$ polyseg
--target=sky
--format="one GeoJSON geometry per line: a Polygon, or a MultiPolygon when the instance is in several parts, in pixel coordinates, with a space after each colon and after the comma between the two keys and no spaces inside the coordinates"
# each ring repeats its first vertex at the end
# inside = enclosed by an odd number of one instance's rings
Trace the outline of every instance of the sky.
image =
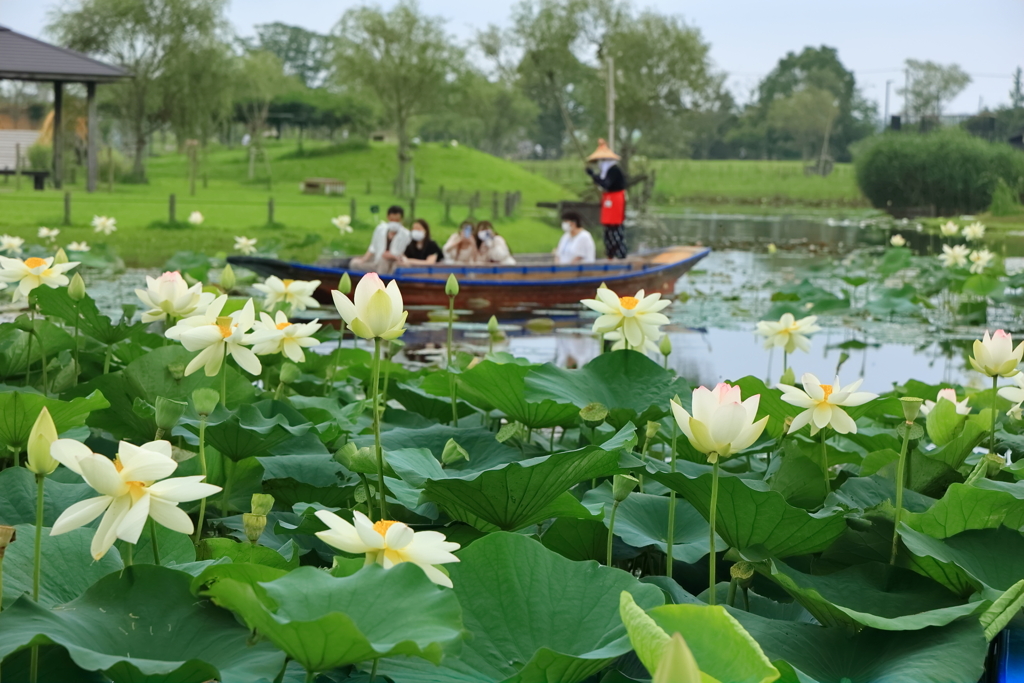
{"type": "MultiPolygon", "coordinates": [[[[884,113],[886,82],[891,80],[889,113],[898,113],[903,101],[896,92],[903,84],[903,64],[906,59],[930,60],[943,64],[958,63],[974,80],[945,111],[950,114],[972,114],[982,106],[991,108],[1008,102],[1012,71],[1024,63],[1024,0],[771,0],[635,0],[633,6],[681,16],[689,25],[699,28],[710,45],[714,66],[728,74],[728,85],[742,103],[761,79],[788,51],[800,51],[805,45],[837,47],[840,59],[854,73],[864,96],[877,102],[880,115],[884,113]]],[[[239,35],[251,35],[256,24],[280,21],[323,33],[330,30],[345,9],[365,2],[356,0],[231,0],[227,14],[239,35]]],[[[419,0],[423,11],[447,19],[449,32],[464,42],[489,24],[507,25],[514,0],[419,0]]],[[[48,12],[62,4],[51,0],[0,0],[0,24],[30,35],[43,38],[48,12]]],[[[389,8],[395,0],[376,3],[389,8]]]]}

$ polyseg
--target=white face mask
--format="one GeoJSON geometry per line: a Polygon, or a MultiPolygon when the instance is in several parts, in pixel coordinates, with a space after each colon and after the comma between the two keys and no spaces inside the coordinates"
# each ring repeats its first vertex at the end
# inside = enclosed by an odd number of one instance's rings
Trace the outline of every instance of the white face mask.
{"type": "Polygon", "coordinates": [[[492,239],[493,235],[490,231],[481,231],[479,234],[480,239],[484,241],[489,241],[492,239]]]}
{"type": "Polygon", "coordinates": [[[573,226],[572,223],[568,222],[569,221],[566,221],[562,222],[561,227],[564,232],[569,232],[571,231],[573,226]]]}
{"type": "Polygon", "coordinates": [[[422,241],[425,237],[425,233],[423,230],[415,229],[411,231],[411,236],[414,241],[422,241]]]}

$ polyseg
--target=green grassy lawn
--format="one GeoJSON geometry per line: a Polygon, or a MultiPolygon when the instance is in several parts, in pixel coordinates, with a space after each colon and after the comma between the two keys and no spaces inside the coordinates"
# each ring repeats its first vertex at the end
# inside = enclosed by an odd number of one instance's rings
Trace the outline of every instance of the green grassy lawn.
{"type": "MultiPolygon", "coordinates": [[[[61,228],[60,245],[79,240],[110,244],[130,266],[158,266],[178,250],[230,252],[237,234],[259,239],[259,246],[273,245],[282,257],[310,261],[326,251],[363,252],[377,219],[370,214],[371,205],[379,206],[382,214],[391,203],[403,204],[409,217],[409,201],[392,197],[392,180],[398,172],[394,146],[376,143],[365,149],[335,151],[320,143],[305,143],[306,156],[298,157],[294,140],[268,144],[273,184],[269,188],[263,163],[257,163],[257,180],[249,181],[247,149],[214,148],[203,159],[200,171],[208,177],[208,187],[198,182],[195,196],[190,196],[186,156],[172,152],[148,160],[148,185],[115,184],[112,194],[103,183],[95,194],[85,193],[83,169],[77,169],[77,184],[65,184],[72,196],[71,226],[63,226],[63,193],[51,190],[36,193],[25,178],[19,192],[0,178],[0,232],[21,236],[34,243],[39,226],[61,228]],[[298,185],[305,177],[335,177],[349,183],[345,196],[301,195],[298,185]],[[201,227],[168,227],[168,196],[173,193],[177,197],[176,219],[183,225],[191,211],[201,211],[206,219],[201,227]],[[95,214],[116,217],[119,229],[110,238],[94,234],[89,223],[95,214]],[[351,212],[353,198],[356,202],[355,233],[340,237],[330,218],[351,212]],[[275,198],[274,225],[268,225],[268,198],[275,198]]],[[[442,243],[468,213],[467,200],[474,192],[481,191],[481,206],[475,210],[476,220],[492,220],[492,192],[499,191],[499,211],[503,213],[505,191],[521,191],[523,199],[514,215],[494,222],[515,252],[550,251],[559,239],[553,214],[534,208],[537,201],[571,198],[573,194],[559,185],[510,163],[469,148],[426,144],[415,151],[415,166],[419,187],[415,213],[429,221],[436,240],[442,243]],[[452,200],[449,223],[444,221],[445,205],[440,199],[441,186],[452,200]]]]}

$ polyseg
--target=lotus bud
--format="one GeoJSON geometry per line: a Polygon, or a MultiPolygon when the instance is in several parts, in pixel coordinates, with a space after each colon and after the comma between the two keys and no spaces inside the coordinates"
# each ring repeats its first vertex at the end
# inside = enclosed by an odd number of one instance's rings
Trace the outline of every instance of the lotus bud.
{"type": "Polygon", "coordinates": [[[53,264],[56,265],[65,264],[69,262],[69,258],[63,248],[59,248],[55,254],[53,264]]]}
{"type": "Polygon", "coordinates": [[[84,280],[79,273],[75,272],[72,277],[68,287],[68,292],[69,296],[72,300],[77,302],[82,300],[86,295],[86,288],[84,280]]]}
{"type": "Polygon", "coordinates": [[[233,289],[237,281],[235,274],[230,264],[226,264],[221,273],[220,280],[220,284],[224,291],[227,292],[233,289]]]}
{"type": "Polygon", "coordinates": [[[252,544],[256,544],[260,538],[267,524],[267,517],[264,515],[259,515],[251,513],[243,513],[242,518],[244,532],[247,538],[252,544]]]}
{"type": "Polygon", "coordinates": [[[351,279],[347,272],[342,275],[339,283],[337,292],[338,291],[343,294],[347,295],[350,293],[352,288],[351,279]]]}
{"type": "Polygon", "coordinates": [[[449,439],[444,447],[442,455],[442,464],[447,465],[456,463],[462,460],[469,461],[470,457],[467,451],[462,447],[453,439],[449,439]]]}
{"type": "Polygon", "coordinates": [[[17,317],[13,323],[18,330],[29,333],[34,333],[34,321],[28,316],[23,314],[17,317]]]}
{"type": "Polygon", "coordinates": [[[631,492],[635,489],[639,482],[636,478],[628,475],[614,475],[613,480],[613,499],[616,503],[620,503],[626,499],[631,492]]]}
{"type": "Polygon", "coordinates": [[[459,283],[454,273],[450,274],[445,286],[445,292],[448,297],[456,297],[459,293],[459,283]]]}
{"type": "Polygon", "coordinates": [[[603,404],[595,402],[587,405],[579,411],[579,415],[586,425],[593,429],[600,425],[607,417],[609,413],[608,409],[603,404]]]}
{"type": "Polygon", "coordinates": [[[923,403],[923,399],[915,397],[901,397],[901,403],[905,419],[908,423],[912,423],[918,415],[923,403]]]}
{"type": "Polygon", "coordinates": [[[155,421],[158,428],[164,432],[168,432],[175,427],[187,407],[187,403],[170,399],[163,397],[157,397],[155,403],[155,421]]]}
{"type": "Polygon", "coordinates": [[[657,434],[660,428],[660,423],[652,421],[648,421],[646,424],[645,433],[645,437],[648,441],[654,438],[657,434]]]}
{"type": "Polygon", "coordinates": [[[289,362],[285,362],[280,369],[280,382],[284,384],[289,385],[298,380],[301,375],[301,370],[294,364],[289,362]]]}
{"type": "Polygon", "coordinates": [[[269,494],[253,494],[251,500],[251,509],[253,514],[265,516],[270,512],[273,507],[275,500],[273,496],[269,494]]]}
{"type": "Polygon", "coordinates": [[[219,392],[213,389],[207,388],[199,388],[192,392],[192,401],[197,413],[202,416],[209,416],[216,408],[220,399],[219,392]]]}
{"type": "Polygon", "coordinates": [[[664,334],[659,342],[659,350],[662,355],[668,357],[672,352],[672,347],[671,342],[669,336],[666,334],[664,334]]]}
{"type": "Polygon", "coordinates": [[[39,476],[46,476],[52,473],[57,467],[59,463],[50,455],[50,447],[58,438],[56,427],[47,408],[43,406],[30,432],[27,445],[27,469],[39,476]]]}
{"type": "Polygon", "coordinates": [[[487,330],[490,335],[493,336],[500,334],[500,329],[498,321],[496,317],[492,315],[489,320],[487,326],[487,330]]]}
{"type": "Polygon", "coordinates": [[[769,243],[767,247],[767,253],[769,254],[773,254],[777,253],[777,246],[773,243],[769,243]]]}

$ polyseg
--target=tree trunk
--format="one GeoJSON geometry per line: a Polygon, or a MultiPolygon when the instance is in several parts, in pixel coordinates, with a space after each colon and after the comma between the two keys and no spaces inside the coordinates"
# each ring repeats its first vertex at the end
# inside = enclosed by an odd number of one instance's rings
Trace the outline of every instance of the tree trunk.
{"type": "Polygon", "coordinates": [[[145,179],[144,157],[146,144],[146,136],[139,130],[135,137],[135,145],[133,167],[132,174],[137,182],[143,182],[145,179]]]}
{"type": "Polygon", "coordinates": [[[408,174],[411,157],[409,150],[409,142],[406,123],[404,120],[400,120],[397,125],[398,147],[398,175],[396,181],[396,191],[398,195],[402,197],[407,196],[409,189],[408,174]]]}

